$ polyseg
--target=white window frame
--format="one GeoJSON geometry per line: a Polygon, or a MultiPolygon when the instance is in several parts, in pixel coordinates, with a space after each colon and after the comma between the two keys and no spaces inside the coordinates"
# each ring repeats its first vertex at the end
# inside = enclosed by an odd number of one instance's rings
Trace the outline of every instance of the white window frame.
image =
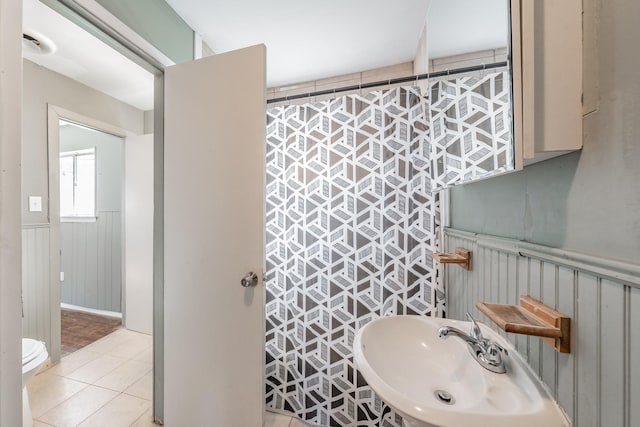
{"type": "MultiPolygon", "coordinates": [[[[60,211],[60,222],[64,223],[67,222],[97,222],[97,180],[98,176],[97,169],[97,150],[95,146],[91,148],[71,151],[60,152],[59,157],[60,159],[64,157],[74,157],[74,186],[75,188],[76,172],[76,160],[78,156],[93,154],[94,158],[94,194],[93,213],[90,215],[64,215],[64,217],[60,211]]],[[[62,188],[60,188],[60,197],[62,193],[62,188]]],[[[74,199],[75,197],[75,191],[74,193],[74,199]]]]}

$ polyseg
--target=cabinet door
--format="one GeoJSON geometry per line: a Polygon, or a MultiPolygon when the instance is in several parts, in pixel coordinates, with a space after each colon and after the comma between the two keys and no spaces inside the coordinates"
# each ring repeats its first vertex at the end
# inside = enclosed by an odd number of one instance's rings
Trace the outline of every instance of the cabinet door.
{"type": "Polygon", "coordinates": [[[554,0],[541,0],[533,2],[520,0],[521,4],[522,29],[521,36],[522,55],[523,149],[524,165],[530,164],[565,154],[570,151],[581,149],[583,140],[582,131],[583,59],[582,33],[583,17],[581,0],[567,0],[559,2],[554,0]]]}
{"type": "Polygon", "coordinates": [[[170,67],[166,70],[165,81],[164,210],[164,361],[164,423],[169,426],[262,426],[264,398],[264,307],[262,282],[263,260],[265,105],[265,46],[256,46],[170,67]],[[258,274],[257,286],[242,287],[241,280],[250,270],[258,274]]]}

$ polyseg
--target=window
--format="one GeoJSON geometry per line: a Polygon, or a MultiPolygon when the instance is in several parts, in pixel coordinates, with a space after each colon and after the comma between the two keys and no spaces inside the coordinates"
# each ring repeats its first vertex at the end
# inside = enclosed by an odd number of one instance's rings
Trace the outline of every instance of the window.
{"type": "Polygon", "coordinates": [[[60,153],[60,213],[61,217],[72,218],[95,218],[96,200],[96,161],[95,148],[90,149],[60,153]]]}

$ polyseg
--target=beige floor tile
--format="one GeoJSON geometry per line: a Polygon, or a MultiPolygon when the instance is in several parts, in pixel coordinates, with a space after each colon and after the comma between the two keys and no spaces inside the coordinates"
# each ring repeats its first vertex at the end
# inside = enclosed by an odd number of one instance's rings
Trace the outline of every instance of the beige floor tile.
{"type": "Polygon", "coordinates": [[[50,370],[47,371],[39,373],[30,380],[27,385],[27,388],[31,394],[31,392],[36,392],[61,378],[61,376],[57,375],[50,370]]]}
{"type": "Polygon", "coordinates": [[[132,337],[151,346],[153,343],[153,337],[152,335],[134,331],[128,331],[131,333],[131,337],[132,337]]]}
{"type": "Polygon", "coordinates": [[[146,363],[133,360],[129,360],[124,363],[95,382],[94,384],[98,386],[121,392],[139,380],[152,370],[152,365],[146,363]]]}
{"type": "Polygon", "coordinates": [[[64,376],[72,372],[97,358],[102,354],[96,352],[90,351],[83,348],[62,358],[59,364],[50,368],[49,372],[62,376],[64,376]]]}
{"type": "Polygon", "coordinates": [[[138,332],[128,329],[121,327],[112,334],[115,336],[121,336],[126,338],[137,337],[141,335],[145,335],[147,334],[142,334],[138,332]]]}
{"type": "Polygon", "coordinates": [[[149,347],[138,354],[132,359],[137,360],[143,362],[152,364],[153,362],[153,348],[149,347]]]}
{"type": "Polygon", "coordinates": [[[111,350],[115,347],[123,343],[128,338],[121,336],[116,336],[113,333],[102,338],[82,348],[86,350],[103,354],[111,350]]]}
{"type": "Polygon", "coordinates": [[[130,359],[135,357],[143,351],[151,348],[151,344],[144,339],[137,338],[131,338],[107,352],[108,355],[130,359]]]}
{"type": "Polygon", "coordinates": [[[141,334],[121,328],[116,331],[85,347],[84,349],[105,354],[132,339],[138,338],[141,334]]]}
{"type": "Polygon", "coordinates": [[[116,397],[118,393],[114,391],[90,385],[81,391],[77,393],[59,405],[39,416],[37,420],[59,427],[76,426],[82,422],[103,406],[116,397]]]}
{"type": "Polygon", "coordinates": [[[53,427],[75,426],[81,423],[86,426],[128,426],[133,425],[140,427],[154,426],[152,419],[151,405],[153,381],[152,372],[152,336],[120,328],[115,332],[64,358],[61,363],[31,380],[28,386],[33,415],[36,419],[34,427],[53,427]]]}
{"type": "Polygon", "coordinates": [[[269,412],[265,413],[264,427],[289,427],[291,421],[291,417],[280,414],[269,412]]]}
{"type": "Polygon", "coordinates": [[[30,405],[33,417],[36,418],[86,388],[88,384],[51,374],[53,375],[42,375],[38,376],[29,382],[28,388],[30,405]],[[35,379],[41,379],[37,383],[35,379]]]}
{"type": "Polygon", "coordinates": [[[130,426],[133,427],[155,427],[158,425],[153,423],[153,421],[152,408],[150,408],[137,420],[130,426]]]}
{"type": "Polygon", "coordinates": [[[121,394],[101,408],[83,422],[80,426],[87,427],[128,427],[142,416],[151,406],[151,402],[147,400],[125,394],[121,394]]]}
{"type": "Polygon", "coordinates": [[[126,359],[108,355],[104,355],[84,365],[66,376],[68,378],[84,382],[91,384],[109,373],[124,363],[126,359]]]}
{"type": "Polygon", "coordinates": [[[134,383],[124,391],[127,394],[149,400],[152,400],[153,396],[153,372],[149,372],[136,382],[134,383]]]}

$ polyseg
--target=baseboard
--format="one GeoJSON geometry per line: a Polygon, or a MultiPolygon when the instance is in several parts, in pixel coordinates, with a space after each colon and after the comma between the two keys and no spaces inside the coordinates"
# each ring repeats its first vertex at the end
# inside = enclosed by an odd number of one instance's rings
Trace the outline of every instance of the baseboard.
{"type": "Polygon", "coordinates": [[[122,313],[104,310],[93,309],[85,307],[73,305],[65,303],[61,303],[60,306],[62,309],[66,309],[75,311],[79,311],[98,315],[103,316],[122,319],[122,313]]]}

